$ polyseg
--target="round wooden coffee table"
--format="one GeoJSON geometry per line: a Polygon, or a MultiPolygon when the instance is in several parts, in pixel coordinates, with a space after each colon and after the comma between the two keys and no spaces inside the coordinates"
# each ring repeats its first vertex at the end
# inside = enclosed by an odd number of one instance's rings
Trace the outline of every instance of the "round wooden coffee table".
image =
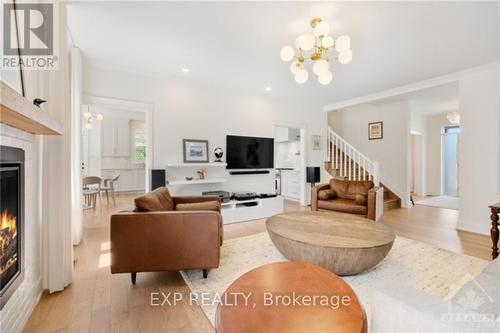
{"type": "Polygon", "coordinates": [[[394,232],[388,227],[382,224],[357,215],[334,212],[311,211],[285,213],[273,216],[266,221],[266,225],[269,236],[276,247],[285,257],[292,261],[304,261],[319,265],[339,275],[354,275],[369,269],[379,263],[385,257],[392,247],[395,237],[394,232]]]}
{"type": "Polygon", "coordinates": [[[363,310],[353,290],[340,278],[334,274],[316,265],[307,263],[288,262],[264,265],[244,274],[232,283],[222,296],[223,302],[218,305],[216,316],[216,332],[221,333],[271,332],[275,333],[314,332],[331,332],[354,333],[366,332],[366,318],[363,310]]]}

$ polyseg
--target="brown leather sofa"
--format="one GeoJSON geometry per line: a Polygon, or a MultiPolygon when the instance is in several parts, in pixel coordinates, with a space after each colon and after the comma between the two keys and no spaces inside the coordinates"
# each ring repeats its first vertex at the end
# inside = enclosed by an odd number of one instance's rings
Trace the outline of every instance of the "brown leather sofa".
{"type": "Polygon", "coordinates": [[[188,269],[203,269],[203,278],[207,277],[209,268],[218,268],[223,235],[222,220],[220,212],[220,199],[215,196],[205,196],[171,197],[167,189],[163,187],[135,199],[136,208],[132,211],[121,212],[111,216],[110,236],[111,242],[111,273],[131,273],[132,283],[135,284],[137,272],[170,271],[188,269]]]}
{"type": "Polygon", "coordinates": [[[376,220],[381,216],[383,208],[383,187],[375,187],[373,181],[352,181],[336,179],[331,179],[329,184],[323,184],[313,187],[311,191],[311,209],[315,211],[320,210],[329,210],[355,214],[363,215],[372,220],[376,220]]]}

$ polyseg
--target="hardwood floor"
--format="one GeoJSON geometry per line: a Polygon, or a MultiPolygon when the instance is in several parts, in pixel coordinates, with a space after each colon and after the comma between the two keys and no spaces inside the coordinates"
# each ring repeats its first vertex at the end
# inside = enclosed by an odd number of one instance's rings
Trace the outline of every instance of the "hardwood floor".
{"type": "MultiPolygon", "coordinates": [[[[213,328],[199,307],[182,300],[175,306],[150,307],[150,292],[179,292],[187,295],[190,291],[178,272],[146,273],[138,273],[136,286],[130,284],[130,274],[110,274],[109,265],[110,260],[109,227],[109,215],[132,205],[134,195],[119,195],[117,199],[117,206],[103,204],[102,209],[84,211],[84,235],[81,244],[75,248],[75,260],[74,282],[62,292],[52,294],[44,293],[23,331],[26,332],[214,332],[213,328]]],[[[486,236],[456,231],[458,212],[453,210],[422,206],[416,206],[410,209],[396,209],[387,211],[381,222],[392,227],[398,235],[424,242],[453,251],[490,260],[491,246],[490,239],[486,236]]],[[[224,238],[229,239],[266,231],[264,220],[244,222],[224,226],[224,238]]],[[[285,211],[310,209],[291,202],[286,202],[285,211]]]]}

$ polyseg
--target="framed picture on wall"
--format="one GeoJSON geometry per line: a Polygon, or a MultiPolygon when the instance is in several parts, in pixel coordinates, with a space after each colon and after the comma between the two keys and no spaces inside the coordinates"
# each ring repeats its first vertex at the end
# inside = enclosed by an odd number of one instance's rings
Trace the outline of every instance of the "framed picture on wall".
{"type": "Polygon", "coordinates": [[[321,136],[319,135],[312,135],[311,138],[311,142],[312,150],[321,150],[321,136]]]}
{"type": "Polygon", "coordinates": [[[209,163],[208,150],[208,140],[203,140],[183,139],[183,159],[184,163],[209,163]]]}
{"type": "Polygon", "coordinates": [[[374,122],[368,124],[368,139],[370,140],[374,140],[383,139],[383,122],[374,122]]]}

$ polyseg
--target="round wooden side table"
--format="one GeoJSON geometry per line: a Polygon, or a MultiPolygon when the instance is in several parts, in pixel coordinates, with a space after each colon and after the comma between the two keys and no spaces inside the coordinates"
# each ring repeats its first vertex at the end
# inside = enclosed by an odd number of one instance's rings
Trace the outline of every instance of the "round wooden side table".
{"type": "Polygon", "coordinates": [[[300,262],[285,262],[265,265],[257,268],[244,274],[231,284],[222,296],[222,301],[218,307],[216,315],[216,332],[221,333],[271,332],[275,333],[314,332],[362,333],[367,331],[366,317],[364,311],[354,291],[340,278],[333,273],[317,265],[300,262]]]}

